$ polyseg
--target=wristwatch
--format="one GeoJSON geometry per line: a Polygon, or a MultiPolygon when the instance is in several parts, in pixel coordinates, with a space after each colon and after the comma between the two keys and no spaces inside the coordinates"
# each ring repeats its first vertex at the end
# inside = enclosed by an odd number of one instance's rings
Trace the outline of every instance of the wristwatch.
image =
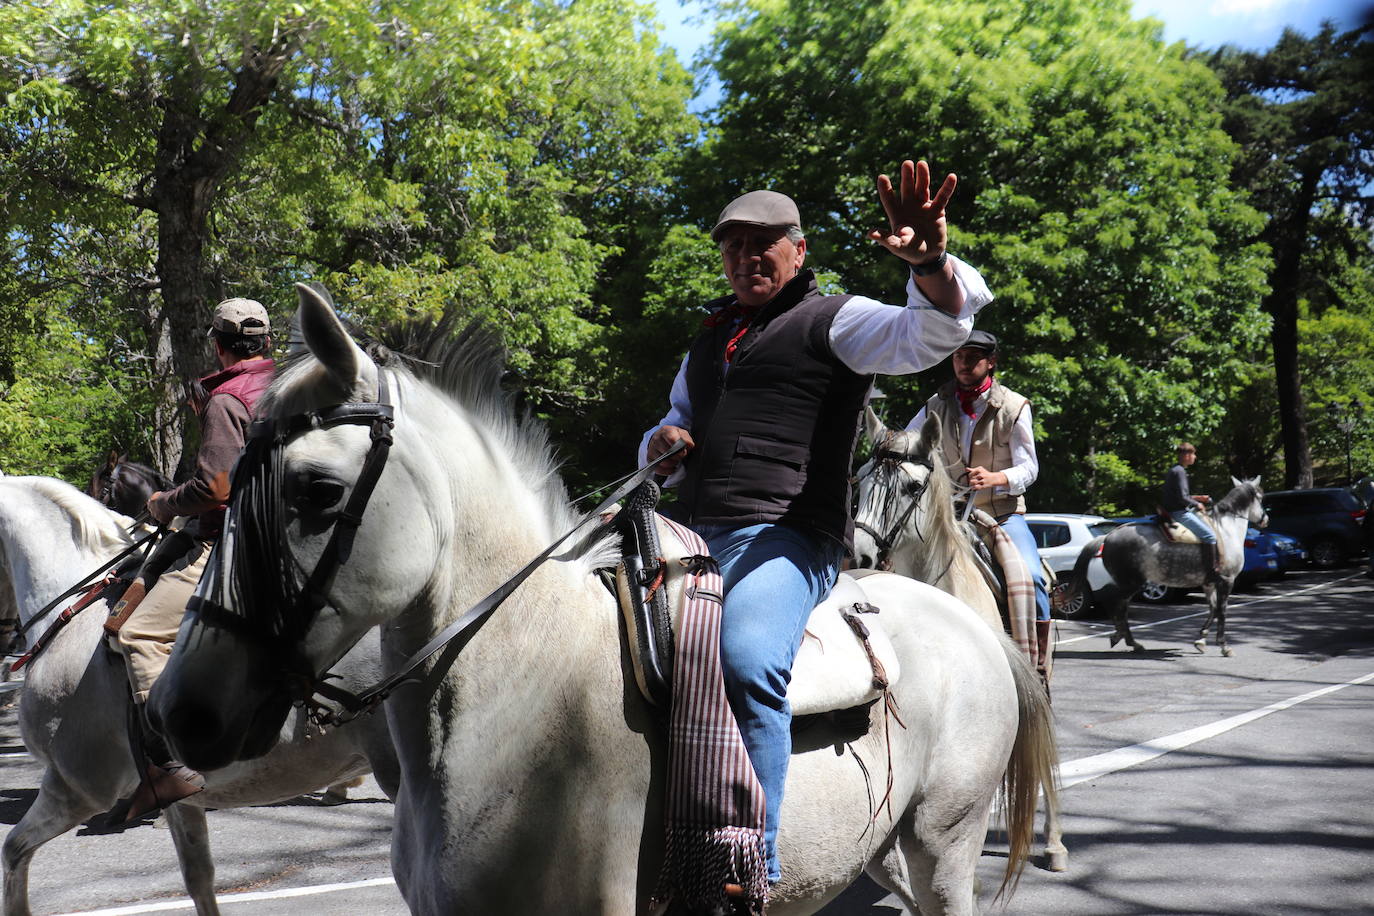
{"type": "Polygon", "coordinates": [[[924,277],[941,271],[944,267],[948,259],[947,252],[942,251],[938,257],[930,261],[919,264],[912,264],[911,269],[912,273],[918,277],[924,277]]]}

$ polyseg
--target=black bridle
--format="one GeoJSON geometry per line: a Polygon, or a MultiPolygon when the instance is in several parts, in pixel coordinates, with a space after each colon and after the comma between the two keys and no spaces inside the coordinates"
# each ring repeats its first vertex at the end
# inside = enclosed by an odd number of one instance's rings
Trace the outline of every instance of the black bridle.
{"type": "MultiPolygon", "coordinates": [[[[905,489],[886,480],[894,475],[903,473],[901,469],[903,464],[911,461],[910,457],[903,453],[891,450],[884,445],[876,449],[872,457],[870,474],[878,473],[883,476],[886,487],[880,518],[885,518],[891,510],[891,504],[900,493],[908,492],[911,498],[909,503],[883,533],[856,518],[855,527],[869,535],[878,547],[877,568],[890,569],[890,555],[897,538],[916,509],[928,485],[928,481],[905,489]]],[[[928,459],[918,463],[933,471],[933,463],[928,459]]],[[[917,537],[921,536],[918,528],[917,537]]]]}

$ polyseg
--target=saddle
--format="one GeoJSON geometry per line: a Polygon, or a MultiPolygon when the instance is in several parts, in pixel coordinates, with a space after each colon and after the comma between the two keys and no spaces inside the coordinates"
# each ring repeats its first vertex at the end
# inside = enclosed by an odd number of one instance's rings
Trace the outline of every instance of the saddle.
{"type": "MultiPolygon", "coordinates": [[[[878,608],[871,605],[860,583],[843,572],[828,597],[812,610],[793,669],[787,696],[795,717],[853,708],[878,699],[900,679],[901,669],[895,650],[882,625],[878,608]]],[[[672,648],[678,628],[687,574],[695,561],[652,509],[657,501],[657,487],[651,492],[632,494],[616,520],[627,545],[657,552],[626,555],[616,570],[616,592],[622,612],[636,683],[646,700],[665,712],[671,707],[672,648]]]]}
{"type": "Polygon", "coordinates": [[[1160,507],[1151,521],[1158,526],[1165,539],[1170,542],[1184,544],[1197,544],[1201,541],[1194,532],[1173,520],[1168,511],[1160,507]]]}

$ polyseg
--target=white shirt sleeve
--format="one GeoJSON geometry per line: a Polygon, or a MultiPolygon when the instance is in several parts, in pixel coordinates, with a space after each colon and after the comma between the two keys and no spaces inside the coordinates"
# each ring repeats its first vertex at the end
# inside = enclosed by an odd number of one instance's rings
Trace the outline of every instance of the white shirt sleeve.
{"type": "MultiPolygon", "coordinates": [[[[653,434],[660,427],[666,425],[676,426],[690,431],[692,420],[691,407],[686,378],[688,356],[684,356],[673,382],[670,394],[670,407],[668,413],[653,427],[646,431],[642,438],[638,451],[638,461],[637,466],[642,467],[647,461],[647,446],[653,434]]],[[[683,466],[679,465],[677,469],[666,479],[664,486],[673,486],[681,481],[685,473],[683,466]]]]}
{"type": "Polygon", "coordinates": [[[838,310],[829,332],[829,341],[836,356],[856,373],[896,375],[907,374],[934,366],[960,346],[973,328],[974,317],[993,297],[982,277],[974,268],[951,255],[955,278],[964,294],[964,303],[958,316],[950,316],[934,306],[920,290],[913,277],[908,277],[906,306],[887,305],[863,296],[852,297],[838,310]]]}
{"type": "Polygon", "coordinates": [[[908,431],[919,431],[925,420],[927,411],[925,406],[922,406],[905,428],[908,431]]]}
{"type": "Polygon", "coordinates": [[[1005,493],[1009,495],[1021,495],[1034,483],[1038,476],[1038,460],[1035,448],[1031,407],[1028,403],[1020,414],[1012,430],[1011,453],[1013,464],[1004,470],[1008,480],[1008,486],[996,488],[997,492],[1005,493]]]}

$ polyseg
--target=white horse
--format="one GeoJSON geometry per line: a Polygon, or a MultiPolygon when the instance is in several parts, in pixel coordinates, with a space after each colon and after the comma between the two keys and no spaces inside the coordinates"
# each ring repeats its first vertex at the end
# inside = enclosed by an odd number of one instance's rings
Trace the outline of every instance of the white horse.
{"type": "Polygon", "coordinates": [[[1001,632],[1003,623],[996,593],[975,559],[971,543],[972,533],[961,524],[953,510],[954,486],[941,462],[936,470],[941,431],[937,417],[930,417],[920,431],[888,430],[869,407],[865,412],[865,433],[876,450],[857,475],[856,524],[854,558],[859,568],[883,568],[936,586],[967,603],[992,627],[1001,632]]]}
{"type": "MultiPolygon", "coordinates": [[[[3,847],[5,916],[28,915],[28,871],[34,852],[45,843],[110,808],[133,791],[138,781],[125,728],[129,690],[122,660],[111,661],[99,647],[106,613],[100,601],[78,614],[30,665],[21,695],[20,725],[26,747],[45,768],[40,789],[31,807],[9,833],[3,847]]],[[[396,775],[389,737],[378,716],[324,736],[296,721],[289,725],[275,751],[261,759],[206,774],[206,790],[165,809],[187,890],[200,914],[217,914],[205,809],[274,803],[367,774],[372,765],[383,788],[394,796],[396,775]]],[[[65,483],[49,478],[0,476],[0,616],[8,608],[25,622],[49,600],[131,543],[125,527],[132,523],[65,483]]],[[[355,685],[373,679],[380,669],[376,636],[363,641],[341,668],[355,685]]],[[[30,631],[29,643],[46,629],[55,612],[30,631]]]]}
{"type": "MultiPolygon", "coordinates": [[[[182,759],[195,766],[222,764],[278,727],[267,714],[305,671],[283,654],[262,651],[266,634],[291,634],[296,663],[318,671],[373,626],[383,625],[383,653],[393,667],[572,527],[573,515],[542,431],[516,422],[500,388],[500,353],[468,341],[449,354],[427,353],[449,394],[380,356],[381,366],[357,347],[320,295],[298,286],[306,353],[285,368],[262,404],[288,430],[239,468],[219,575],[236,582],[235,556],[262,560],[275,550],[282,592],[274,599],[241,585],[216,592],[228,603],[194,610],[149,706],[182,759]],[[394,441],[343,564],[337,565],[323,605],[311,614],[302,603],[342,525],[340,508],[378,451],[366,426],[320,420],[375,406],[383,380],[395,409],[394,441]]],[[[613,560],[618,546],[604,541],[579,545],[537,568],[496,612],[421,666],[421,682],[401,688],[384,705],[402,768],[391,860],[398,887],[414,913],[646,913],[663,854],[666,755],[662,725],[639,693],[622,641],[619,611],[593,571],[613,560]]],[[[1005,782],[1010,802],[1008,878],[1016,875],[1026,855],[1037,790],[1053,792],[1054,742],[1043,691],[1016,649],[949,595],[900,577],[878,574],[862,580],[896,644],[904,674],[893,689],[906,727],[892,726],[890,749],[881,727],[843,737],[825,722],[797,735],[779,838],[783,875],[769,912],[812,913],[865,871],[926,916],[975,911],[974,873],[994,797],[1005,782]],[[890,753],[893,807],[878,812],[890,753]]]]}
{"type": "MultiPolygon", "coordinates": [[[[855,561],[858,568],[883,568],[935,586],[967,603],[994,630],[1001,633],[1004,627],[997,595],[974,556],[972,540],[976,535],[957,519],[953,500],[954,486],[939,457],[941,429],[937,417],[929,416],[920,431],[889,430],[870,408],[865,410],[865,434],[875,447],[873,455],[857,474],[855,561]]],[[[1054,872],[1067,870],[1068,854],[1063,842],[1058,805],[1046,803],[1044,832],[1047,867],[1054,872]]]]}

